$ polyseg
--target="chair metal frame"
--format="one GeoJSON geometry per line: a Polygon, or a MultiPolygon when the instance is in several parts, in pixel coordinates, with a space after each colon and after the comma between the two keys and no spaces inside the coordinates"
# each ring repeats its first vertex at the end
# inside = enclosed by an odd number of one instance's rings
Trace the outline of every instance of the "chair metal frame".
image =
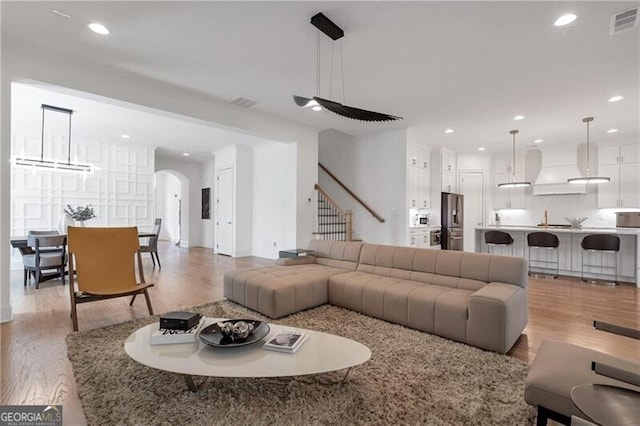
{"type": "Polygon", "coordinates": [[[544,232],[535,232],[527,235],[528,254],[529,266],[528,271],[529,275],[537,278],[552,279],[559,278],[559,242],[556,235],[544,232]],[[558,244],[557,246],[532,245],[529,241],[529,237],[535,234],[547,234],[556,238],[554,242],[558,244]],[[550,269],[546,267],[550,265],[555,265],[555,274],[552,275],[533,271],[533,268],[550,269]],[[537,259],[533,259],[531,255],[531,251],[532,247],[537,253],[540,249],[545,250],[545,260],[537,259]],[[551,250],[555,251],[555,261],[548,259],[548,254],[551,250]],[[543,262],[544,266],[539,265],[543,262]],[[538,265],[534,265],[535,262],[538,265]]]}
{"type": "Polygon", "coordinates": [[[592,234],[583,238],[581,245],[583,249],[581,253],[581,278],[584,282],[588,282],[594,284],[599,284],[611,286],[615,286],[619,284],[617,279],[618,273],[618,263],[619,241],[619,237],[607,234],[592,234]],[[605,235],[614,237],[618,239],[618,249],[615,250],[584,248],[584,240],[595,235],[605,235]],[[584,269],[585,271],[585,266],[589,268],[600,268],[600,275],[606,275],[602,273],[605,270],[614,270],[614,280],[612,281],[604,280],[591,277],[585,278],[584,269]],[[584,259],[584,253],[587,252],[600,254],[600,265],[592,264],[585,264],[584,259]],[[614,266],[605,266],[603,263],[603,254],[614,254],[614,266]]]}

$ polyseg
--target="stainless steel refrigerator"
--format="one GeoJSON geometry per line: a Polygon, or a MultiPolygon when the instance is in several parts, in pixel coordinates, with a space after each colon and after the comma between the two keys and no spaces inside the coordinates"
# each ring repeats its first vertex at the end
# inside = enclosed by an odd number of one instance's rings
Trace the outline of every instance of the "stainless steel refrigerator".
{"type": "Polygon", "coordinates": [[[462,251],[464,246],[463,223],[463,195],[459,194],[443,192],[441,195],[441,219],[442,223],[441,248],[448,250],[455,250],[462,251]]]}

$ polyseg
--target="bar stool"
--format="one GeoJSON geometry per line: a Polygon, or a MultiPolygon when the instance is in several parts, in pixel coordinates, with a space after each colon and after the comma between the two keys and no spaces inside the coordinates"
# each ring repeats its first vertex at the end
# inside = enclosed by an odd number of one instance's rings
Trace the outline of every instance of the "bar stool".
{"type": "Polygon", "coordinates": [[[583,281],[609,285],[617,285],[617,259],[620,246],[620,237],[608,234],[593,234],[584,237],[581,243],[583,249],[582,254],[582,258],[581,277],[583,281]],[[601,276],[604,270],[614,270],[614,282],[600,280],[593,278],[585,279],[584,270],[586,265],[587,268],[594,268],[599,267],[601,276]],[[599,252],[600,258],[600,264],[585,264],[585,252],[594,254],[599,252]],[[613,254],[614,260],[614,266],[604,265],[603,260],[605,254],[609,255],[613,254]]]}
{"type": "Polygon", "coordinates": [[[497,231],[493,230],[491,231],[485,231],[485,242],[488,248],[488,253],[493,253],[493,249],[498,246],[501,247],[501,254],[503,254],[503,249],[509,245],[511,249],[511,255],[513,255],[513,245],[514,241],[510,234],[502,231],[497,231]]]}
{"type": "Polygon", "coordinates": [[[546,232],[534,232],[527,235],[527,241],[529,253],[529,275],[540,278],[553,279],[558,278],[559,272],[559,238],[554,234],[546,232]],[[532,269],[536,268],[545,269],[555,264],[555,274],[551,275],[547,274],[532,273],[532,269]],[[544,250],[545,256],[544,260],[538,258],[534,259],[532,258],[531,253],[532,248],[534,249],[534,253],[541,249],[544,250]],[[549,259],[548,255],[550,251],[555,251],[555,261],[549,259]]]}

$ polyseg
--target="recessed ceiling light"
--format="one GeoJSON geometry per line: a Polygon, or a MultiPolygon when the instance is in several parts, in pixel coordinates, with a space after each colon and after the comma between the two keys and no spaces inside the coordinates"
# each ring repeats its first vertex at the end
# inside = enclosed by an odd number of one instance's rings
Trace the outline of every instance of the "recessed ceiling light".
{"type": "Polygon", "coordinates": [[[187,157],[191,154],[187,153],[183,153],[184,154],[182,155],[187,157]]]}
{"type": "Polygon", "coordinates": [[[525,117],[522,115],[518,115],[514,117],[513,120],[523,120],[525,117]]]}
{"type": "Polygon", "coordinates": [[[454,130],[449,128],[445,130],[446,135],[447,134],[450,134],[454,132],[454,130]]]}
{"type": "Polygon", "coordinates": [[[121,137],[125,139],[129,139],[131,137],[127,134],[122,134],[121,137]]]}
{"type": "Polygon", "coordinates": [[[534,140],[534,143],[538,144],[543,142],[543,139],[538,139],[534,140]]]}
{"type": "Polygon", "coordinates": [[[312,110],[315,111],[321,111],[322,109],[323,108],[319,105],[316,105],[312,107],[312,110]]]}
{"type": "Polygon", "coordinates": [[[110,32],[108,28],[103,25],[99,23],[93,23],[88,24],[89,28],[96,33],[102,35],[106,35],[110,34],[110,32]]]}
{"type": "Polygon", "coordinates": [[[70,19],[71,17],[70,15],[59,10],[55,9],[53,9],[52,12],[57,15],[63,17],[67,19],[70,19]]]}
{"type": "Polygon", "coordinates": [[[480,151],[484,151],[485,149],[485,147],[480,147],[476,150],[480,151]]]}
{"type": "Polygon", "coordinates": [[[567,25],[575,21],[577,17],[575,14],[570,13],[561,16],[554,22],[554,26],[560,27],[563,26],[567,25]]]}
{"type": "Polygon", "coordinates": [[[622,96],[617,95],[610,98],[609,98],[608,102],[617,102],[623,99],[623,96],[622,96]]]}
{"type": "Polygon", "coordinates": [[[618,129],[613,128],[608,130],[607,129],[607,133],[614,133],[618,132],[618,129]]]}

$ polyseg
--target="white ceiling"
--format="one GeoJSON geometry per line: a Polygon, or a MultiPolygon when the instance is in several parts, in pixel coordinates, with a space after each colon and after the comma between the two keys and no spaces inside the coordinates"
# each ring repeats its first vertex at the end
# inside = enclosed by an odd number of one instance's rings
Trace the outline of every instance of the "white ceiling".
{"type": "MultiPolygon", "coordinates": [[[[268,140],[219,128],[187,118],[121,102],[78,93],[33,82],[28,84],[12,84],[12,133],[18,136],[41,140],[42,112],[41,105],[46,104],[73,110],[72,121],[72,143],[101,141],[107,143],[127,144],[151,147],[158,147],[158,156],[169,158],[181,158],[185,160],[201,161],[213,159],[213,151],[230,144],[236,144],[253,146],[269,142],[268,140]],[[130,136],[126,140],[122,135],[130,136]]],[[[67,135],[67,118],[56,113],[47,113],[45,125],[47,133],[67,135]],[[52,130],[57,126],[61,128],[59,134],[52,130]]]]}
{"type": "MultiPolygon", "coordinates": [[[[544,139],[543,146],[582,143],[586,136],[582,117],[593,115],[592,140],[604,144],[622,141],[639,141],[640,39],[638,28],[609,36],[610,16],[639,2],[187,2],[2,2],[2,34],[4,47],[87,62],[104,69],[135,74],[228,101],[240,95],[258,102],[251,108],[321,129],[332,128],[355,135],[396,128],[410,128],[415,136],[432,144],[443,144],[465,153],[484,145],[488,151],[509,150],[511,138],[507,131],[517,127],[519,144],[528,145],[538,138],[544,139]],[[363,123],[339,117],[328,112],[315,113],[295,106],[291,95],[315,95],[317,30],[309,22],[310,17],[321,10],[346,31],[343,41],[345,104],[401,116],[406,119],[392,123],[363,123]],[[555,19],[568,11],[579,15],[574,24],[561,29],[552,26],[555,19]],[[103,38],[89,31],[85,25],[95,20],[110,28],[112,34],[103,38]],[[72,16],[68,20],[51,12],[55,8],[72,16]],[[626,98],[614,104],[606,100],[615,94],[626,98]],[[517,113],[526,116],[521,122],[511,120],[517,113]],[[609,128],[619,128],[618,134],[606,134],[609,128]],[[454,128],[454,134],[444,135],[445,128],[454,128]]],[[[333,92],[329,93],[331,41],[321,35],[321,96],[342,100],[338,55],[334,55],[333,92]]],[[[174,138],[167,146],[182,142],[174,138]]]]}

